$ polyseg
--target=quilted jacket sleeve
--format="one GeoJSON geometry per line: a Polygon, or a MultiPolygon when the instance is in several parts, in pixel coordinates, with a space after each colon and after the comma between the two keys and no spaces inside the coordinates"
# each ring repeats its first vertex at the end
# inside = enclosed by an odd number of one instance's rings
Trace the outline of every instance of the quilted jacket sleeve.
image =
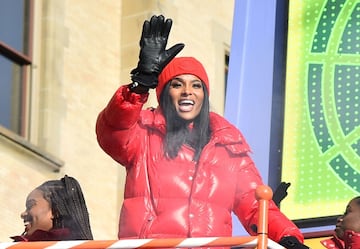
{"type": "MultiPolygon", "coordinates": [[[[259,173],[250,157],[244,154],[241,164],[241,169],[238,173],[238,184],[236,196],[236,200],[234,210],[235,214],[236,214],[246,230],[252,235],[256,235],[256,228],[258,224],[258,202],[255,196],[255,190],[257,186],[263,184],[259,173]]],[[[272,200],[269,204],[268,221],[268,232],[269,238],[277,242],[284,236],[295,236],[301,243],[304,240],[303,235],[293,222],[288,219],[278,208],[272,200]]]]}
{"type": "Polygon", "coordinates": [[[139,138],[144,131],[140,129],[138,122],[141,110],[148,97],[148,93],[142,94],[137,94],[129,91],[128,86],[121,86],[115,93],[104,110],[102,110],[98,116],[96,124],[96,133],[98,142],[101,148],[116,161],[125,166],[127,166],[135,154],[136,156],[138,145],[136,139],[139,138]]]}

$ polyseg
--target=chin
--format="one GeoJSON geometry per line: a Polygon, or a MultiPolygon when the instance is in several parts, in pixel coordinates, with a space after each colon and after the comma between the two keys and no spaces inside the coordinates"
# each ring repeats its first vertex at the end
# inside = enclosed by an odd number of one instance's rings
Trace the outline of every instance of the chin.
{"type": "Polygon", "coordinates": [[[180,118],[186,121],[190,121],[194,120],[194,115],[180,114],[178,114],[180,118]]]}
{"type": "Polygon", "coordinates": [[[335,234],[339,239],[343,239],[343,237],[344,233],[342,229],[338,228],[335,228],[335,234]]]}

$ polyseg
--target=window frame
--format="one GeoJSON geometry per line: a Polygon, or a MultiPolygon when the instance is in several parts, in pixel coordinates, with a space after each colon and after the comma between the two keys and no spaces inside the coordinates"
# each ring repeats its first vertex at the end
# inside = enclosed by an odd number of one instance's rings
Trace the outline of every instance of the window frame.
{"type": "Polygon", "coordinates": [[[34,0],[24,0],[26,5],[27,10],[24,14],[28,23],[26,26],[26,30],[24,30],[26,39],[26,47],[22,53],[0,40],[0,54],[2,55],[12,63],[17,64],[20,68],[22,89],[18,100],[21,101],[21,114],[19,115],[20,121],[20,130],[17,132],[7,128],[0,124],[0,139],[4,141],[9,147],[13,147],[15,149],[25,149],[26,152],[41,160],[54,169],[54,172],[59,172],[60,168],[64,165],[64,161],[52,155],[34,144],[30,142],[31,124],[31,109],[32,101],[31,103],[32,93],[32,79],[33,55],[34,21],[34,0]]]}
{"type": "Polygon", "coordinates": [[[28,139],[29,129],[30,104],[29,100],[30,98],[30,93],[29,91],[31,83],[30,70],[33,63],[33,57],[32,59],[33,52],[32,47],[33,49],[34,11],[34,0],[26,0],[25,3],[25,7],[27,10],[25,14],[27,23],[25,30],[22,32],[26,34],[27,39],[26,44],[27,48],[23,50],[27,52],[20,52],[4,42],[0,40],[0,53],[6,58],[13,63],[17,64],[21,69],[21,83],[22,89],[20,93],[21,109],[20,119],[19,123],[20,129],[18,133],[15,131],[11,131],[13,132],[27,139],[28,139]]]}

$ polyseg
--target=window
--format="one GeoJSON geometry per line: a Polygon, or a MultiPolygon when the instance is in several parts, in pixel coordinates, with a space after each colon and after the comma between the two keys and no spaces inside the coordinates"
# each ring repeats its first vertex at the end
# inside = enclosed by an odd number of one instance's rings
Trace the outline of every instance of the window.
{"type": "Polygon", "coordinates": [[[17,134],[23,136],[25,135],[27,122],[26,117],[28,113],[27,108],[28,90],[28,86],[30,79],[28,72],[31,65],[31,42],[32,0],[2,0],[0,3],[0,87],[0,125],[17,134]]]}

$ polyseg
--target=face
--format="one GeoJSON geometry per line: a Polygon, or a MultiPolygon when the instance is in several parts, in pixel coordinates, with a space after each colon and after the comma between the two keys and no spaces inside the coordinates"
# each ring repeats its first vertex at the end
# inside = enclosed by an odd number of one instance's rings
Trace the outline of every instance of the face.
{"type": "Polygon", "coordinates": [[[41,190],[35,189],[28,196],[26,202],[26,209],[22,214],[21,212],[21,217],[24,221],[25,229],[27,235],[31,235],[34,231],[39,230],[48,231],[52,228],[53,224],[52,220],[53,216],[50,204],[43,196],[43,192],[41,190]]]}
{"type": "Polygon", "coordinates": [[[201,110],[204,98],[204,92],[202,83],[200,79],[196,76],[189,74],[185,74],[174,77],[170,83],[169,93],[177,113],[182,119],[190,121],[197,117],[201,110]]]}
{"type": "Polygon", "coordinates": [[[337,219],[337,222],[335,230],[337,236],[341,239],[345,238],[344,237],[345,230],[351,230],[355,232],[360,232],[360,204],[356,204],[360,199],[354,199],[349,202],[349,203],[344,214],[337,219]]]}

